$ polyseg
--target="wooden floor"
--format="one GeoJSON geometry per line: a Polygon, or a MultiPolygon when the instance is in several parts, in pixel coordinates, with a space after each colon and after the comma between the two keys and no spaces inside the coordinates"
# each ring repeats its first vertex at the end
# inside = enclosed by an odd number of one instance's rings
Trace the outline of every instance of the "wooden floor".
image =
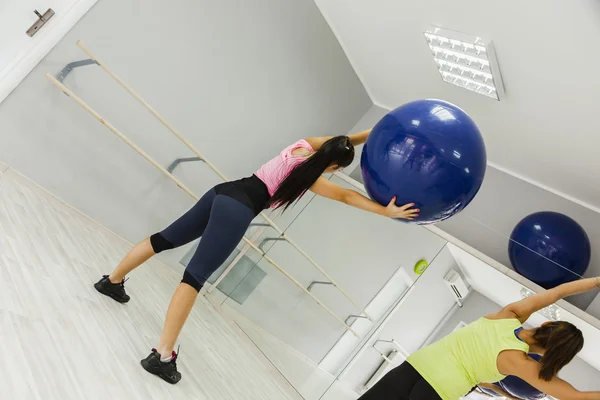
{"type": "Polygon", "coordinates": [[[104,273],[108,273],[129,248],[129,244],[107,230],[48,194],[15,172],[0,166],[0,398],[5,399],[61,399],[180,399],[211,400],[264,399],[290,400],[302,399],[243,334],[225,320],[207,300],[200,297],[180,338],[181,351],[178,364],[184,379],[173,387],[146,373],[138,363],[157,343],[168,302],[181,276],[159,263],[150,263],[141,267],[131,275],[127,287],[132,299],[127,305],[121,305],[97,293],[91,285],[104,273]]]}

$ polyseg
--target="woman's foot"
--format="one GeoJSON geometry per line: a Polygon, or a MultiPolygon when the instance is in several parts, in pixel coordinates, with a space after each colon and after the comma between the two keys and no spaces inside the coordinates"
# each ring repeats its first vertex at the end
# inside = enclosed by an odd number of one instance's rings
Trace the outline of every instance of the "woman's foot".
{"type": "Polygon", "coordinates": [[[173,350],[171,358],[167,361],[162,361],[161,356],[156,349],[153,349],[149,356],[142,360],[141,359],[141,364],[144,369],[152,374],[156,375],[168,383],[175,384],[181,380],[181,373],[178,372],[176,363],[177,355],[173,350]]]}
{"type": "Polygon", "coordinates": [[[97,291],[111,298],[120,303],[126,303],[130,300],[130,296],[126,294],[124,287],[125,280],[115,284],[111,282],[108,275],[104,275],[102,279],[95,284],[94,285],[97,291]]]}

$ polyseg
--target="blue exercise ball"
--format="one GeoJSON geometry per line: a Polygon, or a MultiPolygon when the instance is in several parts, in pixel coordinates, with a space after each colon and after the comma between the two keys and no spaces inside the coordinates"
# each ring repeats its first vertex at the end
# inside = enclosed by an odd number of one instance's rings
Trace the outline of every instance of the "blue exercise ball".
{"type": "Polygon", "coordinates": [[[462,110],[453,104],[440,100],[418,100],[406,104],[390,112],[376,124],[363,148],[361,160],[361,170],[365,187],[370,197],[382,205],[387,205],[393,197],[397,196],[396,205],[412,203],[420,209],[419,216],[412,222],[420,225],[438,222],[448,218],[465,208],[475,196],[483,181],[486,168],[486,151],[482,135],[472,119],[462,110]]]}
{"type": "MultiPolygon", "coordinates": [[[[546,395],[516,376],[507,376],[506,378],[499,382],[494,383],[494,385],[517,398],[525,400],[534,400],[543,399],[547,397],[546,395]]],[[[488,395],[495,397],[503,397],[490,389],[479,387],[479,390],[488,395]]],[[[541,356],[537,354],[529,354],[530,357],[539,362],[541,356]]]]}
{"type": "MultiPolygon", "coordinates": [[[[493,397],[504,397],[490,389],[479,387],[478,389],[485,394],[486,394],[493,397]]],[[[500,387],[499,384],[493,384],[495,385],[499,387],[500,387]]]]}
{"type": "MultiPolygon", "coordinates": [[[[497,384],[505,391],[514,397],[525,400],[534,400],[543,399],[547,397],[547,395],[529,384],[521,379],[515,376],[508,376],[497,384]]],[[[539,362],[542,356],[535,354],[529,354],[529,358],[530,357],[539,362]]]]}
{"type": "Polygon", "coordinates": [[[508,249],[511,264],[517,272],[544,288],[549,289],[570,281],[576,280],[586,272],[590,261],[591,253],[591,246],[587,234],[580,225],[568,216],[555,212],[544,211],[532,214],[524,218],[516,225],[511,234],[508,249]]]}

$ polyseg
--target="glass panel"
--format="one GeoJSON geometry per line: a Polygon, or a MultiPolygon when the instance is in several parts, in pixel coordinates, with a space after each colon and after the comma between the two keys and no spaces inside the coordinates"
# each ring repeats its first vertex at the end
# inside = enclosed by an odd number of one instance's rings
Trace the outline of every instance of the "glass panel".
{"type": "MultiPolygon", "coordinates": [[[[514,265],[521,265],[519,280],[533,289],[539,290],[539,286],[549,288],[571,280],[600,275],[594,263],[596,249],[588,247],[587,254],[580,244],[589,240],[579,226],[586,226],[587,234],[592,238],[597,235],[595,225],[588,222],[597,218],[597,214],[574,208],[558,201],[552,202],[535,191],[540,190],[527,183],[520,187],[522,197],[517,199],[508,196],[510,182],[497,171],[490,171],[489,178],[493,183],[495,189],[506,189],[505,192],[492,189],[484,184],[477,196],[469,206],[456,215],[436,225],[442,231],[463,242],[510,269],[517,272],[514,265]],[[514,234],[515,228],[523,218],[539,212],[544,212],[542,217],[538,217],[537,221],[526,226],[521,235],[514,234]],[[556,213],[568,215],[558,221],[553,217],[556,213]],[[521,213],[517,213],[513,210],[503,212],[508,208],[514,208],[518,206],[521,213]],[[589,262],[591,254],[591,261],[587,270],[584,265],[586,258],[589,262]],[[571,240],[571,235],[579,236],[581,239],[571,240]],[[511,257],[509,248],[513,248],[513,260],[511,257]]],[[[566,301],[583,311],[600,318],[600,300],[598,290],[566,298],[566,301]]],[[[353,178],[362,183],[360,167],[348,173],[353,178]]]]}
{"type": "MultiPolygon", "coordinates": [[[[223,304],[240,313],[240,325],[244,331],[306,399],[319,399],[372,333],[418,277],[413,271],[415,264],[422,259],[432,261],[446,243],[443,239],[420,227],[400,223],[351,208],[321,197],[315,197],[291,210],[293,216],[289,218],[285,213],[277,219],[277,223],[287,216],[286,234],[316,262],[330,277],[325,276],[287,241],[277,240],[277,234],[270,227],[255,243],[261,243],[271,258],[338,317],[352,328],[361,338],[350,332],[302,289],[255,252],[248,255],[255,265],[223,304]],[[370,321],[360,314],[364,307],[374,321],[370,321]],[[344,293],[336,289],[329,278],[337,283],[344,293]]],[[[336,175],[330,179],[340,186],[354,188],[336,175]]]]}
{"type": "MultiPolygon", "coordinates": [[[[467,324],[506,305],[543,289],[514,269],[509,252],[509,246],[516,246],[522,253],[535,256],[528,267],[533,267],[534,279],[547,279],[555,274],[564,273],[565,280],[582,278],[580,274],[569,270],[569,257],[556,257],[565,250],[557,246],[551,234],[538,235],[540,239],[531,246],[522,238],[512,236],[513,230],[521,218],[536,212],[546,210],[547,204],[532,204],[529,198],[517,199],[523,207],[523,216],[516,219],[506,217],[502,210],[512,206],[504,193],[492,193],[483,189],[470,207],[438,225],[420,228],[436,233],[450,241],[430,265],[427,270],[403,297],[397,310],[391,312],[389,321],[382,324],[380,330],[364,341],[365,346],[359,350],[322,399],[354,400],[365,387],[374,383],[389,370],[403,362],[405,356],[467,324]],[[444,274],[454,269],[469,288],[468,296],[460,301],[462,307],[453,304],[454,300],[441,285],[444,274]],[[397,352],[391,363],[380,368],[382,354],[389,358],[397,352]],[[497,213],[493,215],[483,212],[496,206],[497,213]],[[486,207],[479,206],[478,202],[486,202],[486,207]],[[389,343],[390,338],[397,343],[389,343]]],[[[597,390],[598,386],[590,383],[600,379],[600,363],[594,353],[600,346],[600,322],[589,314],[600,313],[600,302],[597,289],[577,296],[573,296],[533,315],[527,325],[533,328],[550,319],[564,319],[576,324],[584,333],[586,345],[580,354],[561,372],[562,376],[581,390],[597,390]]],[[[529,235],[547,228],[541,224],[531,224],[529,235]]],[[[592,264],[584,276],[598,275],[592,264]]],[[[351,177],[361,179],[359,168],[349,173],[351,177]]],[[[572,218],[579,216],[577,223],[584,225],[587,219],[575,213],[572,218]]],[[[555,231],[557,236],[569,228],[562,225],[555,231]]],[[[561,213],[562,208],[556,206],[547,207],[561,213]]],[[[524,190],[522,196],[532,195],[524,190]]],[[[594,233],[588,224],[588,233],[594,233]]],[[[571,245],[566,239],[565,246],[571,245]]]]}
{"type": "MultiPolygon", "coordinates": [[[[306,399],[356,399],[390,369],[400,364],[409,354],[449,333],[460,326],[540,288],[511,269],[507,248],[513,223],[494,225],[486,215],[477,214],[477,208],[469,208],[437,226],[419,227],[386,219],[310,194],[284,214],[275,213],[271,216],[293,241],[311,257],[329,276],[322,273],[275,230],[258,217],[246,235],[287,273],[298,281],[300,288],[258,253],[241,243],[234,254],[208,282],[218,284],[212,295],[222,301],[222,305],[234,312],[236,322],[248,337],[306,399]],[[454,270],[470,288],[458,314],[456,295],[443,278],[454,270]],[[420,276],[413,270],[420,259],[429,262],[427,270],[420,276]],[[312,294],[336,316],[333,316],[316,302],[312,294]],[[366,319],[362,309],[374,320],[366,319]],[[332,281],[336,282],[344,292],[338,290],[332,281]],[[348,329],[336,317],[348,324],[348,329]],[[221,277],[231,264],[230,271],[221,277]],[[474,247],[465,246],[461,240],[474,247]]],[[[600,343],[600,323],[580,311],[594,307],[595,292],[575,297],[535,319],[532,323],[541,323],[548,314],[580,320],[588,343],[600,343]]],[[[565,372],[576,381],[579,376],[596,376],[599,365],[588,352],[583,352],[565,372]]],[[[360,191],[361,185],[339,174],[329,178],[340,186],[360,191]]],[[[358,168],[349,175],[361,179],[358,168]]],[[[498,197],[498,209],[502,210],[502,198],[498,197]]]]}

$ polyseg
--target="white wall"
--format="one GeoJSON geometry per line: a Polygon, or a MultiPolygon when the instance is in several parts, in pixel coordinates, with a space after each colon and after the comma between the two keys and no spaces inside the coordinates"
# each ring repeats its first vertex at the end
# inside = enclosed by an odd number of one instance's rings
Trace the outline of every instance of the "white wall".
{"type": "MultiPolygon", "coordinates": [[[[376,106],[372,106],[362,117],[350,132],[351,133],[355,133],[360,132],[364,130],[370,129],[385,115],[386,111],[381,108],[376,106]]],[[[360,176],[360,159],[362,154],[363,146],[364,145],[356,146],[355,151],[356,156],[353,162],[347,167],[342,171],[348,174],[354,171],[358,171],[360,176]]],[[[360,182],[362,181],[362,179],[358,179],[353,175],[354,179],[360,182]]]]}
{"type": "MultiPolygon", "coordinates": [[[[589,236],[592,247],[592,256],[586,276],[600,276],[600,214],[592,210],[558,195],[488,165],[483,185],[474,200],[459,214],[437,225],[438,227],[471,246],[507,266],[512,268],[508,256],[508,238],[514,227],[522,218],[534,212],[547,210],[560,212],[569,216],[581,224],[589,236]]],[[[361,130],[375,125],[389,110],[373,106],[361,120],[361,130]]],[[[592,292],[569,299],[572,303],[585,310],[598,292],[592,292]]],[[[346,170],[356,181],[363,182],[359,167],[346,170]]],[[[600,307],[588,310],[596,317],[600,317],[600,307]]]]}
{"type": "MultiPolygon", "coordinates": [[[[369,129],[373,128],[390,110],[383,108],[376,105],[373,105],[363,116],[355,127],[357,131],[369,129]]],[[[361,183],[363,182],[360,167],[360,160],[356,160],[353,164],[344,170],[343,172],[347,174],[355,180],[361,183]]],[[[362,145],[357,150],[356,155],[362,155],[362,145]]]]}
{"type": "MultiPolygon", "coordinates": [[[[505,265],[511,267],[508,255],[508,239],[515,225],[524,217],[534,212],[541,211],[555,211],[565,214],[577,221],[587,233],[591,242],[592,256],[586,277],[600,275],[600,214],[531,184],[488,166],[483,184],[480,191],[470,205],[461,213],[439,224],[440,228],[505,265]]],[[[567,300],[585,310],[599,291],[593,291],[567,300]]],[[[594,316],[600,317],[600,313],[594,316]]]]}
{"type": "MultiPolygon", "coordinates": [[[[455,303],[453,296],[443,280],[444,275],[451,269],[459,269],[449,249],[445,246],[430,265],[426,272],[421,276],[402,300],[398,308],[377,334],[370,338],[363,352],[355,358],[341,378],[357,392],[383,361],[379,354],[371,346],[377,339],[388,340],[395,339],[409,354],[420,348],[427,338],[436,328],[455,303]]],[[[392,344],[384,343],[378,343],[377,348],[385,354],[395,348],[392,344]]],[[[388,370],[398,365],[404,360],[399,354],[397,360],[389,366],[388,370]]]]}
{"type": "Polygon", "coordinates": [[[98,0],[47,0],[42,3],[37,0],[22,0],[10,2],[4,2],[0,19],[0,36],[2,40],[0,44],[0,104],[8,95],[96,2],[98,0]],[[43,16],[48,9],[54,10],[54,15],[30,38],[25,31],[38,19],[32,11],[37,8],[43,16]]]}
{"type": "Polygon", "coordinates": [[[431,338],[432,343],[452,333],[459,323],[462,322],[469,324],[484,316],[498,311],[500,308],[497,304],[478,292],[473,290],[466,299],[462,303],[464,307],[456,307],[454,311],[448,317],[444,325],[439,327],[439,329],[435,336],[431,338]]]}
{"type": "Polygon", "coordinates": [[[600,391],[600,371],[599,371],[584,361],[580,357],[576,357],[573,361],[564,368],[559,375],[563,379],[570,383],[579,390],[584,391],[600,391]]]}
{"type": "MultiPolygon", "coordinates": [[[[261,0],[250,2],[239,0],[211,1],[182,1],[102,0],[94,7],[0,106],[0,158],[74,206],[129,240],[136,241],[168,224],[192,204],[191,199],[42,77],[44,72],[58,73],[68,62],[87,58],[74,44],[79,38],[187,137],[230,178],[246,176],[292,141],[305,136],[347,132],[372,104],[330,30],[313,3],[299,0],[289,1],[261,0]]],[[[166,167],[176,157],[191,156],[190,152],[100,69],[90,66],[73,71],[65,83],[108,120],[139,144],[166,167]]],[[[184,165],[175,173],[200,194],[219,181],[205,165],[184,165]]],[[[170,257],[176,262],[180,253],[170,257]]]]}
{"type": "Polygon", "coordinates": [[[597,295],[590,305],[588,307],[586,310],[589,314],[595,316],[596,318],[600,318],[600,295],[597,295]]]}

